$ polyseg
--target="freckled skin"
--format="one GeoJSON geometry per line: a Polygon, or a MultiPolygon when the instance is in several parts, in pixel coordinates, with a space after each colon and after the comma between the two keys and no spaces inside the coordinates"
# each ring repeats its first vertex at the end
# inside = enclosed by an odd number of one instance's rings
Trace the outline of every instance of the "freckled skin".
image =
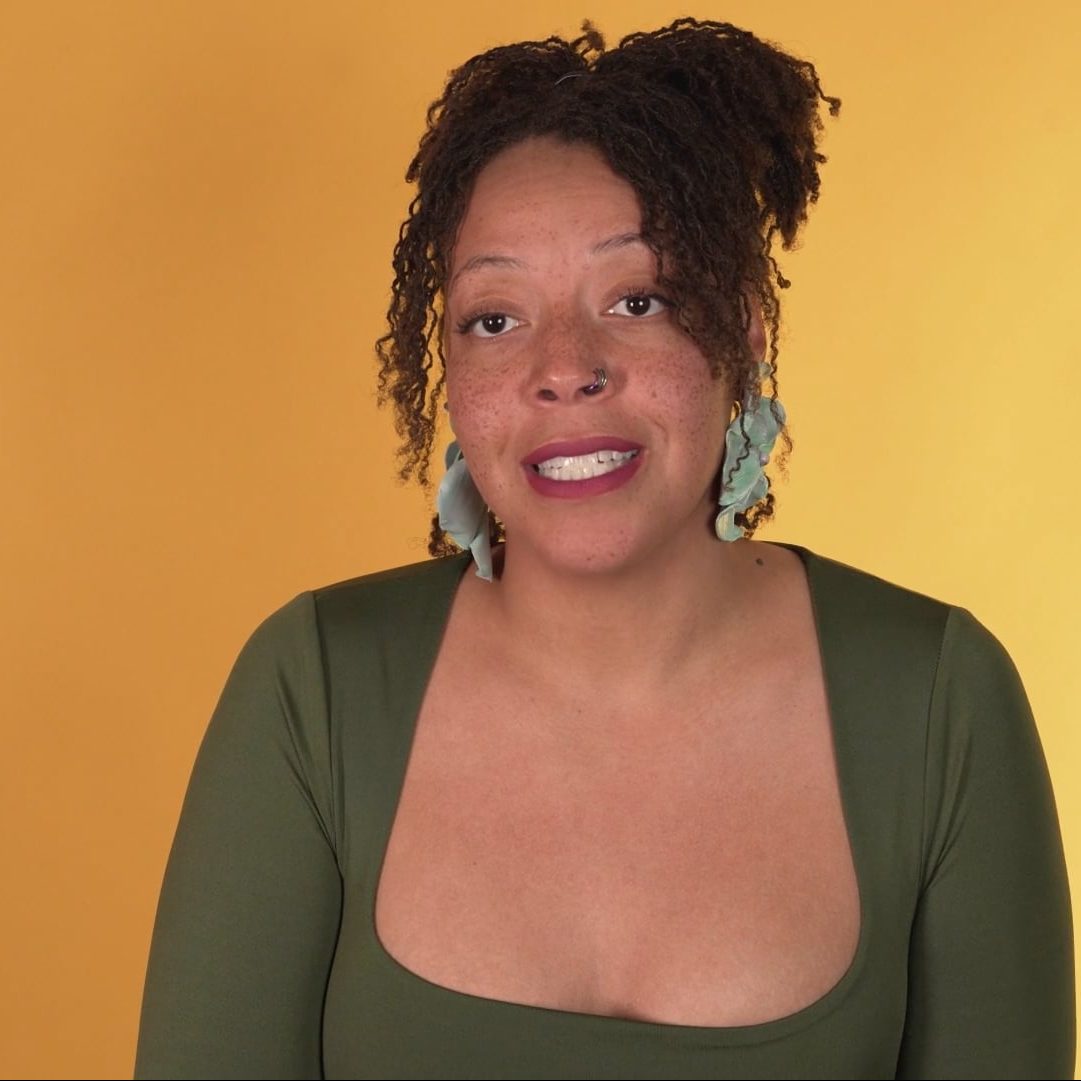
{"type": "Polygon", "coordinates": [[[447,303],[447,394],[452,426],[480,491],[507,526],[508,544],[569,571],[613,570],[646,560],[661,545],[684,542],[713,544],[711,486],[722,461],[724,433],[732,412],[732,392],[726,380],[713,378],[705,356],[679,328],[670,310],[655,301],[647,315],[630,314],[626,294],[657,291],[655,257],[640,241],[593,253],[597,243],[639,230],[640,208],[633,188],[613,172],[595,148],[543,138],[519,143],[499,155],[480,172],[453,248],[447,303]],[[579,500],[545,498],[531,489],[520,461],[532,450],[552,440],[606,434],[630,439],[646,447],[638,473],[618,490],[579,500]],[[486,338],[478,324],[461,334],[457,324],[480,313],[506,315],[503,332],[486,338]],[[485,265],[455,277],[472,259],[492,255],[515,259],[523,266],[485,265]],[[607,370],[608,385],[594,396],[583,394],[597,366],[607,370]]]}

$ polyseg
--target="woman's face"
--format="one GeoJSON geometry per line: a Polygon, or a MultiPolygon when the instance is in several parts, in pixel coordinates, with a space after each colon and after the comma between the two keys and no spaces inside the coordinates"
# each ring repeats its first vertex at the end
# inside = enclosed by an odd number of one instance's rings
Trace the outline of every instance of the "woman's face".
{"type": "Polygon", "coordinates": [[[446,299],[447,395],[452,427],[479,490],[506,526],[509,544],[569,571],[616,570],[645,559],[665,545],[693,538],[712,543],[712,482],[719,469],[733,399],[727,379],[713,379],[706,358],[680,327],[658,291],[654,255],[639,238],[640,210],[634,189],[591,146],[535,137],[503,151],[480,172],[453,248],[446,299]],[[608,379],[602,389],[588,393],[596,368],[603,368],[608,379]]]}

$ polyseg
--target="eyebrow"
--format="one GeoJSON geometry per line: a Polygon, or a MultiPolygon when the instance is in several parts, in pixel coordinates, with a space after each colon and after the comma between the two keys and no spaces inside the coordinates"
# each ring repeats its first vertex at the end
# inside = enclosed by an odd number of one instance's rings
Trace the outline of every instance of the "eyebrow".
{"type": "Polygon", "coordinates": [[[495,255],[479,255],[471,258],[454,274],[448,286],[448,290],[453,287],[454,283],[465,274],[474,272],[485,267],[496,267],[508,269],[523,270],[529,267],[521,260],[509,256],[495,255]]]}
{"type": "MultiPolygon", "coordinates": [[[[504,255],[486,254],[472,257],[455,273],[448,285],[448,291],[461,276],[488,267],[517,270],[529,269],[528,264],[519,259],[504,255]]],[[[591,249],[590,254],[595,256],[637,244],[646,246],[642,236],[636,232],[627,232],[609,237],[601,241],[591,249]]]]}
{"type": "Polygon", "coordinates": [[[610,237],[600,242],[592,249],[591,254],[595,255],[637,244],[646,245],[640,233],[634,232],[628,232],[610,237]]]}

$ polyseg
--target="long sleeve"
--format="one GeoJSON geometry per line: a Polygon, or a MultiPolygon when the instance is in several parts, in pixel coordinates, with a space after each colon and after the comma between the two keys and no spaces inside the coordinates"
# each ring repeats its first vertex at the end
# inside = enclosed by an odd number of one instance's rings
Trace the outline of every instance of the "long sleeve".
{"type": "Polygon", "coordinates": [[[147,969],[135,1070],[135,1078],[321,1078],[321,1028],[323,1004],[340,921],[342,884],[336,858],[325,680],[313,596],[304,592],[268,617],[251,635],[232,668],[197,755],[165,873],[147,969]]]}
{"type": "Polygon", "coordinates": [[[1000,643],[965,610],[950,610],[930,710],[927,745],[922,889],[912,929],[907,1014],[897,1076],[904,1078],[1073,1078],[1075,1030],[1073,949],[1069,889],[1054,799],[1036,727],[1018,673],[1000,643]]]}

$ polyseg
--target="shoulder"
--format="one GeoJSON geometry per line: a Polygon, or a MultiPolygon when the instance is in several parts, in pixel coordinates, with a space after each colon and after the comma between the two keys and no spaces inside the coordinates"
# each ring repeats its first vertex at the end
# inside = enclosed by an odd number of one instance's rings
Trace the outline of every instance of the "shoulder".
{"type": "Polygon", "coordinates": [[[389,688],[391,672],[414,673],[418,658],[431,651],[441,635],[445,613],[465,566],[465,560],[453,557],[408,565],[335,582],[302,591],[272,610],[256,624],[236,657],[208,732],[207,745],[286,747],[302,757],[301,774],[323,779],[311,788],[328,791],[333,686],[338,707],[353,696],[389,688]]]}
{"type": "Polygon", "coordinates": [[[965,671],[975,678],[1016,676],[1016,669],[999,639],[969,609],[903,586],[831,558],[803,549],[813,599],[847,632],[858,631],[871,637],[896,644],[921,642],[935,654],[936,669],[951,672],[965,671]]]}
{"type": "Polygon", "coordinates": [[[932,869],[948,850],[975,799],[1024,803],[1040,822],[1054,821],[1053,801],[1037,727],[1017,667],[999,639],[968,609],[906,588],[840,562],[808,552],[804,557],[819,618],[827,682],[846,716],[860,717],[859,729],[872,731],[874,752],[884,771],[910,760],[922,774],[925,868],[932,869]]]}
{"type": "Polygon", "coordinates": [[[876,575],[814,553],[807,553],[806,563],[814,601],[820,612],[824,652],[830,656],[835,678],[858,681],[888,701],[906,699],[925,716],[927,753],[937,752],[942,761],[967,761],[975,749],[983,756],[1033,755],[1039,742],[1025,690],[1013,660],[999,638],[968,609],[892,583],[876,575]]]}
{"type": "Polygon", "coordinates": [[[815,601],[830,606],[832,612],[851,620],[876,625],[892,622],[937,628],[940,632],[953,606],[948,602],[886,579],[874,573],[792,544],[803,559],[815,601]]]}
{"type": "Polygon", "coordinates": [[[935,675],[953,605],[864,570],[794,545],[790,545],[803,560],[824,658],[837,680],[844,672],[886,687],[900,682],[929,691],[935,675]]]}
{"type": "Polygon", "coordinates": [[[421,627],[438,629],[466,563],[459,556],[421,562],[346,579],[302,591],[265,614],[249,633],[233,663],[227,690],[259,684],[268,688],[276,685],[289,699],[316,700],[323,696],[328,651],[339,653],[356,645],[358,635],[375,633],[379,638],[409,637],[421,627]]]}
{"type": "Polygon", "coordinates": [[[454,556],[418,562],[326,584],[310,591],[319,624],[324,630],[348,632],[364,629],[390,628],[400,635],[417,626],[442,625],[457,587],[471,560],[469,551],[454,556]]]}
{"type": "Polygon", "coordinates": [[[242,661],[266,674],[269,668],[297,688],[306,700],[323,696],[323,712],[327,712],[329,688],[335,686],[339,706],[344,695],[376,693],[378,688],[395,688],[403,678],[411,686],[426,657],[435,655],[457,588],[472,558],[466,553],[402,566],[337,581],[308,589],[278,607],[262,620],[243,649],[242,661]]]}
{"type": "Polygon", "coordinates": [[[309,588],[274,608],[257,624],[247,643],[249,649],[279,648],[300,645],[318,636],[323,621],[348,613],[369,618],[388,615],[403,621],[427,602],[451,596],[464,571],[469,553],[447,558],[427,560],[369,573],[309,588]]]}
{"type": "Polygon", "coordinates": [[[319,598],[337,594],[395,592],[438,587],[438,583],[461,576],[471,557],[470,552],[461,552],[452,556],[425,560],[373,572],[327,584],[309,591],[319,598]]]}
{"type": "Polygon", "coordinates": [[[904,709],[908,716],[923,716],[932,739],[937,728],[940,737],[966,741],[974,724],[1012,727],[1014,735],[1024,739],[1031,724],[1027,700],[1014,663],[998,638],[969,609],[916,591],[833,559],[799,548],[807,570],[827,674],[834,686],[852,689],[865,703],[880,702],[879,711],[888,704],[904,709]]]}

